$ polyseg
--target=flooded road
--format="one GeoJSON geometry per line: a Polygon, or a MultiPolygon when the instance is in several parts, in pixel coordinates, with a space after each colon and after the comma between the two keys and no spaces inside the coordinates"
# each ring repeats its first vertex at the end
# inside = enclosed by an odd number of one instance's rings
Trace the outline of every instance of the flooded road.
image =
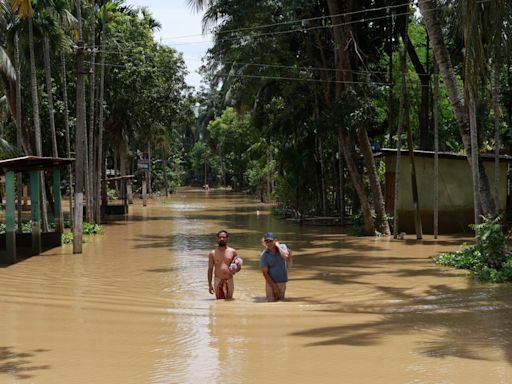
{"type": "Polygon", "coordinates": [[[150,201],[148,207],[130,206],[130,216],[105,225],[105,233],[85,244],[83,255],[73,255],[71,246],[64,246],[0,270],[0,383],[316,383],[433,383],[512,383],[512,302],[510,285],[482,285],[470,282],[462,272],[435,266],[429,258],[440,252],[457,249],[463,240],[447,237],[434,241],[429,235],[421,244],[409,239],[400,241],[384,238],[357,238],[348,236],[331,227],[302,227],[270,216],[268,208],[244,196],[215,191],[184,190],[166,199],[150,201]],[[285,302],[266,303],[263,278],[258,266],[261,235],[270,229],[295,252],[285,302]],[[230,231],[230,243],[244,260],[244,268],[235,277],[235,301],[216,301],[207,291],[207,254],[215,245],[215,234],[220,228],[230,231]]]}

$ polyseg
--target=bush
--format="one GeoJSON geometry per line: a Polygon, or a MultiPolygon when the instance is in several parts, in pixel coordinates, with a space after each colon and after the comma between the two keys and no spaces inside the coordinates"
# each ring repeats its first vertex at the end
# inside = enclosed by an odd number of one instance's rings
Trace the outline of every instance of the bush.
{"type": "Polygon", "coordinates": [[[479,240],[477,244],[468,246],[464,245],[459,251],[451,253],[443,253],[434,259],[437,264],[448,266],[461,269],[467,269],[471,271],[471,276],[476,279],[482,281],[498,283],[512,281],[512,258],[507,246],[507,239],[502,230],[502,226],[498,223],[500,217],[492,221],[486,220],[481,224],[473,225],[472,228],[476,230],[479,236],[479,240]]]}
{"type": "Polygon", "coordinates": [[[97,224],[92,224],[85,222],[84,221],[82,232],[87,235],[100,234],[103,232],[103,229],[101,225],[97,224]]]}
{"type": "Polygon", "coordinates": [[[69,232],[67,233],[63,233],[62,236],[62,244],[68,244],[72,243],[73,239],[74,238],[73,233],[69,232]]]}

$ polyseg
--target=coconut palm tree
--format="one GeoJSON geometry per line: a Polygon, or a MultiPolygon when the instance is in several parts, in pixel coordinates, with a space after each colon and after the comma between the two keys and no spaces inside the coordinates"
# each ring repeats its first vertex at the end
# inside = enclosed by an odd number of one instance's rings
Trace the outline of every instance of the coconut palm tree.
{"type": "MultiPolygon", "coordinates": [[[[0,40],[0,72],[7,76],[11,79],[15,79],[16,77],[14,68],[9,57],[7,53],[2,45],[7,42],[0,40]]],[[[4,31],[7,30],[7,26],[9,11],[6,0],[0,0],[0,30],[4,31]]]]}
{"type": "MultiPolygon", "coordinates": [[[[31,3],[29,0],[13,0],[12,5],[12,9],[17,12],[18,16],[21,20],[25,20],[28,24],[29,50],[30,64],[30,73],[33,116],[35,142],[36,156],[42,156],[42,142],[39,105],[38,92],[34,46],[34,35],[33,18],[35,13],[31,3]]],[[[48,219],[46,203],[46,194],[44,172],[41,172],[40,177],[42,187],[41,190],[41,197],[42,201],[41,208],[42,216],[41,214],[42,227],[43,231],[48,231],[48,219]]]]}
{"type": "Polygon", "coordinates": [[[76,0],[76,16],[78,23],[78,30],[77,69],[76,115],[77,122],[76,129],[76,140],[75,149],[77,147],[75,165],[75,174],[76,178],[75,187],[75,213],[73,224],[74,224],[73,231],[74,235],[73,240],[73,253],[82,253],[82,236],[83,214],[83,204],[85,172],[85,161],[84,150],[79,150],[85,148],[86,134],[86,117],[84,79],[84,51],[82,29],[82,21],[81,0],[76,0]]]}
{"type": "MultiPolygon", "coordinates": [[[[497,216],[497,211],[494,200],[492,196],[487,175],[479,157],[476,137],[471,138],[470,130],[471,132],[470,116],[473,120],[466,107],[471,107],[472,103],[465,102],[459,91],[457,84],[455,72],[446,44],[443,37],[442,28],[439,18],[439,6],[437,0],[423,0],[418,3],[432,46],[437,64],[444,79],[445,86],[447,91],[451,106],[458,124],[459,132],[461,136],[469,162],[474,172],[474,179],[476,183],[475,199],[481,202],[474,205],[479,209],[481,204],[482,212],[486,217],[492,218],[497,216]]],[[[474,86],[470,86],[471,78],[466,78],[466,98],[474,99],[474,86]]],[[[467,25],[466,32],[467,35],[465,41],[469,44],[479,30],[469,30],[467,25]]],[[[471,76],[477,72],[475,68],[471,69],[474,65],[469,61],[471,56],[466,54],[466,63],[471,64],[466,75],[471,76]]],[[[476,46],[471,43],[473,48],[476,46]]]]}

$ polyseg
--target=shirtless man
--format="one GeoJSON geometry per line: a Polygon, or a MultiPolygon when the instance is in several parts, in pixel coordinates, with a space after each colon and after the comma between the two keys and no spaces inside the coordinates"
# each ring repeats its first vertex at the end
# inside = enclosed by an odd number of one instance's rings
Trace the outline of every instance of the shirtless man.
{"type": "Polygon", "coordinates": [[[213,294],[215,291],[216,299],[230,299],[233,297],[234,285],[233,275],[241,269],[241,261],[235,249],[227,246],[229,236],[227,231],[221,229],[217,234],[218,247],[209,253],[208,274],[208,281],[209,293],[213,294]],[[213,269],[215,272],[214,285],[212,285],[213,269]]]}

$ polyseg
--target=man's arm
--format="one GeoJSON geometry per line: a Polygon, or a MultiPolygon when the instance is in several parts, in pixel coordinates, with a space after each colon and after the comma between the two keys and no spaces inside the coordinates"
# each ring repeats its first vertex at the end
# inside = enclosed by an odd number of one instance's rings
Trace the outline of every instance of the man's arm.
{"type": "Polygon", "coordinates": [[[208,266],[208,271],[207,275],[208,281],[208,285],[209,293],[212,294],[214,293],[214,289],[212,283],[213,273],[214,263],[213,254],[211,251],[208,256],[209,257],[208,266]]]}
{"type": "Polygon", "coordinates": [[[274,295],[275,299],[279,299],[281,298],[280,291],[277,285],[272,279],[268,273],[268,267],[262,267],[261,269],[264,277],[266,281],[272,288],[274,295]]]}
{"type": "Polygon", "coordinates": [[[288,262],[290,258],[290,251],[284,244],[282,248],[281,245],[278,241],[275,241],[275,244],[280,255],[284,260],[288,262]]]}

